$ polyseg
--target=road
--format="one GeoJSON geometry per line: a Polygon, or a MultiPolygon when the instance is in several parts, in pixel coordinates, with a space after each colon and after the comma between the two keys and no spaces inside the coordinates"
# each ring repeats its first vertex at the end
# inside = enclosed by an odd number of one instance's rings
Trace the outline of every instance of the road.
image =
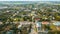
{"type": "Polygon", "coordinates": [[[32,27],[31,32],[30,34],[37,34],[36,27],[35,23],[32,23],[32,27]]]}

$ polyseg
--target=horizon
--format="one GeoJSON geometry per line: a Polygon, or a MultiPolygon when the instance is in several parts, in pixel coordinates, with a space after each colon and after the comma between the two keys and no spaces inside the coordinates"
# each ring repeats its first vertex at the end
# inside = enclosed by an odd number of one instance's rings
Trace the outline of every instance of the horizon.
{"type": "Polygon", "coordinates": [[[60,1],[60,0],[0,0],[1,1],[60,1]]]}

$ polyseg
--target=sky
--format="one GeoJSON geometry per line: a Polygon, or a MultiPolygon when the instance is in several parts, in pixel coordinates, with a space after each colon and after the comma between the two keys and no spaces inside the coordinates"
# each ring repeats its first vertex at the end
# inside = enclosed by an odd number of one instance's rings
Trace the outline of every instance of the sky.
{"type": "Polygon", "coordinates": [[[60,0],[0,0],[1,1],[60,1],[60,0]]]}

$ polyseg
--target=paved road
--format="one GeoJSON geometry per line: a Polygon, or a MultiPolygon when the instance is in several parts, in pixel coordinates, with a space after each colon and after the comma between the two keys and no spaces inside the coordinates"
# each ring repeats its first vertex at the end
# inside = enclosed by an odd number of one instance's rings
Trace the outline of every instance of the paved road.
{"type": "Polygon", "coordinates": [[[32,27],[31,32],[30,34],[37,34],[36,30],[36,26],[35,23],[32,23],[32,27]]]}

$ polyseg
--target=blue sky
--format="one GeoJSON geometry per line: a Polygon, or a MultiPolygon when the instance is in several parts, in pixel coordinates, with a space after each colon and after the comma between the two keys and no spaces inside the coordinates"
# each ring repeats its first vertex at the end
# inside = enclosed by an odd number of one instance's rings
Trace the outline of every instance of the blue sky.
{"type": "Polygon", "coordinates": [[[1,1],[60,1],[60,0],[0,0],[1,1]]]}

